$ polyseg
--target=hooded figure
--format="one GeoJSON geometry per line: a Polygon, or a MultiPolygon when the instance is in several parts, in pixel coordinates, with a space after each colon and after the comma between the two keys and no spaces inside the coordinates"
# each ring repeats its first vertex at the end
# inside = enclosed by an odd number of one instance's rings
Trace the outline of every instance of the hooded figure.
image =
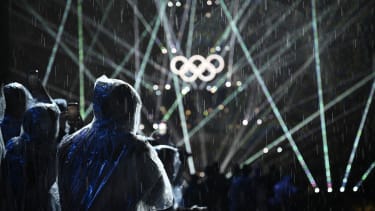
{"type": "Polygon", "coordinates": [[[7,152],[2,167],[5,186],[6,210],[51,210],[51,202],[49,190],[56,178],[56,144],[55,140],[58,132],[58,117],[59,113],[55,105],[49,104],[39,103],[34,106],[25,112],[22,125],[22,132],[20,136],[11,139],[6,146],[7,152]]]}
{"type": "Polygon", "coordinates": [[[3,91],[5,104],[5,111],[0,124],[3,137],[4,145],[13,137],[21,135],[20,133],[23,116],[27,108],[29,108],[33,103],[33,98],[29,91],[21,84],[16,82],[7,84],[3,87],[3,91]]]}
{"type": "Polygon", "coordinates": [[[62,210],[150,210],[165,209],[171,206],[173,202],[173,196],[171,186],[163,166],[154,149],[146,142],[134,134],[139,123],[141,103],[139,96],[130,85],[120,80],[112,79],[102,76],[95,82],[93,103],[94,119],[90,124],[64,139],[60,145],[58,153],[59,164],[58,181],[62,210]]]}

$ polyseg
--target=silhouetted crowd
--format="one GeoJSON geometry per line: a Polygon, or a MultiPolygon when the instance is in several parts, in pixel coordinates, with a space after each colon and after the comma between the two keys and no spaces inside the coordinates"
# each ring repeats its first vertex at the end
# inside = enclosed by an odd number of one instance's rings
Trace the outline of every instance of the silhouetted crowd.
{"type": "Polygon", "coordinates": [[[153,134],[150,138],[137,133],[140,123],[141,99],[133,87],[123,81],[102,76],[96,80],[93,92],[93,108],[94,118],[89,124],[85,125],[80,115],[78,102],[68,102],[64,99],[53,99],[37,78],[30,77],[26,86],[16,82],[10,83],[2,87],[0,150],[1,161],[0,176],[0,210],[7,210],[112,210],[287,210],[294,210],[291,200],[298,190],[293,184],[290,176],[283,176],[274,168],[267,174],[262,173],[262,168],[234,165],[228,178],[220,172],[219,163],[214,163],[206,167],[205,171],[189,176],[184,170],[186,153],[177,149],[167,134],[153,134]]]}

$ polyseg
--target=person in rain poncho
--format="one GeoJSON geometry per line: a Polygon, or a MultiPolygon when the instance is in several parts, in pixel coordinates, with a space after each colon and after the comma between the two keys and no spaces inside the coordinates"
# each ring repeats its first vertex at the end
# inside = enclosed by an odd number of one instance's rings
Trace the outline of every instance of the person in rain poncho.
{"type": "Polygon", "coordinates": [[[51,210],[51,197],[49,191],[51,186],[56,178],[56,139],[58,131],[58,118],[59,112],[56,106],[52,104],[38,103],[25,112],[22,125],[22,132],[20,136],[10,139],[6,147],[7,152],[4,160],[2,164],[3,177],[5,185],[6,210],[38,210],[40,211],[51,210]]]}
{"type": "Polygon", "coordinates": [[[5,101],[5,111],[0,124],[1,127],[2,137],[5,145],[12,137],[19,136],[20,134],[21,127],[23,116],[27,108],[28,108],[34,103],[33,98],[29,91],[21,84],[16,82],[7,84],[3,87],[3,91],[4,97],[2,97],[2,101],[5,101]]]}
{"type": "Polygon", "coordinates": [[[154,210],[165,209],[173,205],[173,195],[171,186],[163,166],[155,151],[150,145],[134,134],[139,125],[141,102],[139,96],[131,86],[123,81],[102,76],[95,81],[93,106],[94,118],[92,122],[75,133],[63,140],[59,147],[58,154],[59,165],[58,182],[62,210],[154,210]]]}

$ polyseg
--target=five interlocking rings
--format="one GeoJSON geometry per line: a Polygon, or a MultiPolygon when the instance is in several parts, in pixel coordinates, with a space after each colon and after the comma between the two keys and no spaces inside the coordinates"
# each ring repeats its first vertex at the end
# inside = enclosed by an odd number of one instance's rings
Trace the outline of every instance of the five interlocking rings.
{"type": "Polygon", "coordinates": [[[221,72],[224,68],[224,61],[221,56],[216,54],[212,54],[205,58],[200,55],[193,55],[188,59],[183,56],[177,56],[173,58],[170,63],[170,67],[172,72],[180,76],[184,81],[189,82],[194,82],[198,78],[203,81],[211,81],[215,77],[217,73],[221,72]],[[217,67],[212,63],[215,59],[219,65],[217,67]],[[183,64],[179,68],[176,66],[179,61],[183,64]]]}

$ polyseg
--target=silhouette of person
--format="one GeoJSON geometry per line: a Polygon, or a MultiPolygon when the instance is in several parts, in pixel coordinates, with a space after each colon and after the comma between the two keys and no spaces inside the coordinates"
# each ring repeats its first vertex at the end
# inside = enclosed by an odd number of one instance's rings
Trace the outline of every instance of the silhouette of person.
{"type": "Polygon", "coordinates": [[[22,125],[23,131],[21,135],[10,139],[6,147],[7,152],[2,166],[2,170],[4,179],[6,204],[7,210],[51,210],[51,202],[49,190],[56,178],[56,153],[57,145],[55,141],[58,131],[58,118],[59,112],[55,105],[52,104],[38,103],[25,112],[22,125]]]}
{"type": "Polygon", "coordinates": [[[4,116],[2,119],[0,124],[1,128],[4,145],[9,141],[12,137],[19,136],[21,128],[23,116],[27,108],[33,104],[33,98],[29,91],[21,84],[16,82],[7,84],[3,87],[3,91],[5,103],[5,109],[4,116]]]}
{"type": "Polygon", "coordinates": [[[95,81],[93,104],[94,118],[91,123],[64,139],[59,147],[58,154],[59,165],[58,176],[58,183],[62,210],[152,210],[165,209],[173,205],[173,195],[171,185],[161,162],[151,145],[135,134],[139,125],[141,102],[140,98],[136,92],[129,84],[117,79],[110,79],[105,76],[102,76],[95,81]]]}
{"type": "Polygon", "coordinates": [[[30,91],[32,95],[37,102],[49,103],[53,103],[53,100],[49,95],[47,91],[39,78],[39,71],[38,69],[34,69],[34,70],[29,71],[27,75],[27,81],[26,85],[30,91]]]}
{"type": "Polygon", "coordinates": [[[59,132],[57,140],[57,143],[59,143],[65,135],[67,135],[69,131],[69,126],[67,123],[67,102],[65,99],[61,98],[55,98],[54,101],[58,107],[60,111],[59,124],[59,132]]]}

